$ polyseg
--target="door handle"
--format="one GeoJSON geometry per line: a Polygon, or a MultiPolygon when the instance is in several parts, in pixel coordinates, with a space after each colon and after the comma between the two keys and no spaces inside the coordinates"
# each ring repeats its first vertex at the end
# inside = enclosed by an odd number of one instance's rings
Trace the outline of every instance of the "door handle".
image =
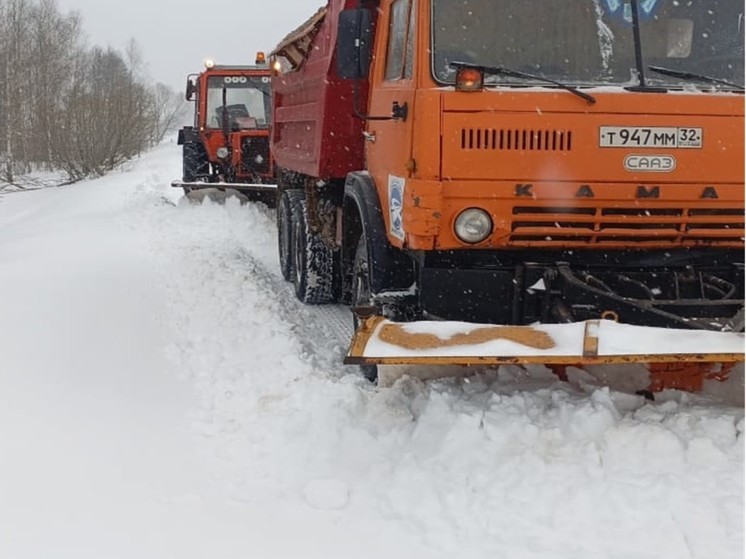
{"type": "Polygon", "coordinates": [[[393,101],[392,108],[392,118],[395,120],[399,120],[406,121],[408,113],[408,106],[406,102],[400,105],[398,101],[393,101]]]}

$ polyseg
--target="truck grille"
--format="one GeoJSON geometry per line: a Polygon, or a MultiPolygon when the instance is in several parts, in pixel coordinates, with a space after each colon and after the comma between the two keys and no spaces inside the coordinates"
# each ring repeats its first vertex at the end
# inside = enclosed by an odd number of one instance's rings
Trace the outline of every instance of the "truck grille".
{"type": "Polygon", "coordinates": [[[251,136],[243,138],[241,146],[242,146],[241,161],[242,174],[268,174],[270,170],[269,143],[269,138],[262,136],[251,136]]]}
{"type": "Polygon", "coordinates": [[[742,246],[744,239],[744,209],[732,209],[642,208],[550,207],[517,206],[513,208],[510,238],[511,244],[517,245],[538,243],[543,245],[577,243],[607,245],[624,243],[688,245],[717,244],[742,246]]]}
{"type": "Polygon", "coordinates": [[[501,129],[484,128],[461,128],[461,148],[471,150],[510,150],[533,151],[572,151],[572,131],[566,130],[501,129]]]}

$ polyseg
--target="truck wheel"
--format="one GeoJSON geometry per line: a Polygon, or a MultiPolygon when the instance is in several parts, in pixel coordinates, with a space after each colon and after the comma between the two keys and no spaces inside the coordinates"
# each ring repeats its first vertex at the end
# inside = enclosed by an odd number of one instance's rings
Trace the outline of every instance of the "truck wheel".
{"type": "MultiPolygon", "coordinates": [[[[353,266],[352,289],[352,307],[361,306],[369,306],[372,302],[370,289],[369,270],[369,262],[367,246],[365,235],[361,235],[356,250],[353,266]]],[[[376,365],[359,365],[360,371],[365,378],[371,382],[377,382],[378,376],[378,369],[376,365]]],[[[353,323],[354,333],[360,328],[360,322],[357,317],[353,313],[353,323]]]]}
{"type": "Polygon", "coordinates": [[[297,298],[301,301],[308,304],[323,304],[333,302],[334,298],[333,288],[334,258],[333,252],[323,241],[318,234],[311,230],[307,219],[306,200],[300,197],[291,201],[292,219],[293,282],[297,298]]]}
{"type": "Polygon", "coordinates": [[[292,208],[294,203],[302,198],[302,193],[297,190],[283,190],[277,203],[277,219],[278,251],[282,276],[287,281],[293,280],[293,265],[294,257],[293,253],[292,220],[292,208]]]}
{"type": "Polygon", "coordinates": [[[207,158],[207,154],[202,144],[198,142],[194,142],[190,141],[183,144],[183,182],[193,182],[201,178],[206,178],[209,174],[209,166],[207,158]]]}

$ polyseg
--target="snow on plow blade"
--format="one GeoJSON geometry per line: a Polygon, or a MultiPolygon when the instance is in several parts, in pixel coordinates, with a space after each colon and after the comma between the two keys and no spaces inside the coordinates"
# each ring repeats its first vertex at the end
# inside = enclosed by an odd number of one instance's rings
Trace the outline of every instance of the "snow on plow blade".
{"type": "Polygon", "coordinates": [[[276,184],[253,183],[238,183],[234,182],[230,183],[222,182],[185,182],[181,180],[175,180],[171,182],[171,187],[193,189],[191,190],[207,189],[211,188],[216,189],[232,189],[240,192],[245,191],[259,191],[274,192],[278,189],[276,184]]]}
{"type": "Polygon", "coordinates": [[[634,363],[660,364],[693,363],[715,363],[730,364],[744,361],[744,337],[742,333],[659,328],[621,324],[608,320],[589,320],[584,322],[527,326],[510,326],[428,321],[401,323],[392,322],[379,316],[372,316],[363,320],[361,326],[353,336],[349,352],[345,359],[346,364],[419,365],[487,365],[510,364],[575,365],[634,363]]]}

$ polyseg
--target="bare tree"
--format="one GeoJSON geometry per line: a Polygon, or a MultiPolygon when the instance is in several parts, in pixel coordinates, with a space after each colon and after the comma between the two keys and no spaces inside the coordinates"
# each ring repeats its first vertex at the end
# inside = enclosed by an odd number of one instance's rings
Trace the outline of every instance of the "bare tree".
{"type": "Polygon", "coordinates": [[[183,103],[176,102],[177,96],[162,84],[151,85],[145,75],[145,63],[136,43],[132,40],[123,54],[113,49],[85,48],[81,38],[81,20],[76,13],[60,14],[55,0],[0,0],[0,174],[5,182],[13,183],[16,175],[27,172],[35,167],[63,169],[72,181],[105,173],[162,139],[169,130],[173,129],[181,117],[183,103]]]}
{"type": "Polygon", "coordinates": [[[30,61],[29,73],[32,79],[34,93],[31,97],[32,109],[32,125],[30,129],[33,141],[30,157],[35,161],[43,163],[49,168],[53,161],[52,131],[63,108],[60,93],[68,87],[75,56],[80,40],[80,18],[75,13],[64,16],[57,11],[55,0],[41,0],[31,13],[30,29],[32,42],[29,55],[30,61]]]}
{"type": "Polygon", "coordinates": [[[0,6],[0,59],[3,65],[1,74],[4,78],[3,95],[0,99],[0,112],[2,116],[2,146],[3,174],[6,182],[12,183],[16,172],[22,172],[26,170],[24,163],[24,138],[22,132],[25,123],[24,118],[28,112],[25,97],[28,93],[28,78],[23,72],[26,51],[25,47],[28,43],[28,20],[29,4],[24,0],[5,0],[0,6]]]}
{"type": "Polygon", "coordinates": [[[112,49],[94,48],[80,58],[75,79],[65,98],[64,129],[68,142],[55,142],[58,146],[57,164],[66,171],[73,181],[91,175],[101,175],[111,170],[124,161],[140,153],[149,146],[152,135],[148,109],[151,96],[146,86],[133,79],[134,73],[121,54],[112,49]]]}
{"type": "Polygon", "coordinates": [[[181,94],[177,93],[173,90],[161,82],[155,84],[152,92],[149,114],[152,125],[152,134],[150,142],[153,145],[160,143],[168,133],[172,132],[179,127],[186,116],[189,106],[181,94]]]}

